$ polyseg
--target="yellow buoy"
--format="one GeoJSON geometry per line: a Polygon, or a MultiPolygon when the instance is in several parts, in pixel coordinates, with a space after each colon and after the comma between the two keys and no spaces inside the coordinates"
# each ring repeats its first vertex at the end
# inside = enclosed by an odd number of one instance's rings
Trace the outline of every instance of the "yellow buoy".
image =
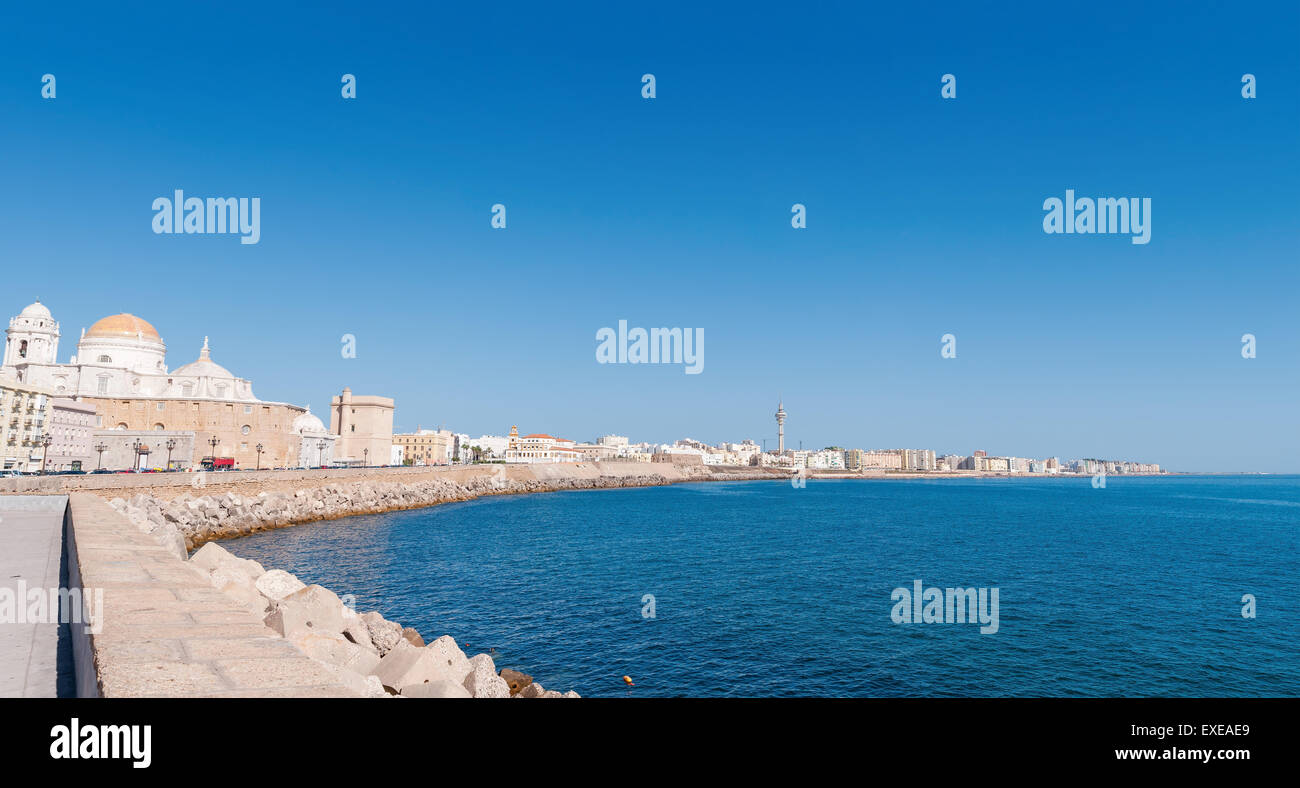
{"type": "Polygon", "coordinates": [[[634,686],[632,679],[626,675],[622,677],[622,678],[626,685],[630,686],[634,686]]]}

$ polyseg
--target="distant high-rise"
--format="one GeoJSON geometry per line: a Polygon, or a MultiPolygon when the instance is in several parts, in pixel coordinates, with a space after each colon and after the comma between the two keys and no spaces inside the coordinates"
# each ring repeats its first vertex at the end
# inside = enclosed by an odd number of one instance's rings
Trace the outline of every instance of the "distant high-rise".
{"type": "Polygon", "coordinates": [[[787,414],[783,407],[783,402],[779,400],[778,410],[775,415],[778,426],[778,454],[784,454],[784,424],[787,414]]]}

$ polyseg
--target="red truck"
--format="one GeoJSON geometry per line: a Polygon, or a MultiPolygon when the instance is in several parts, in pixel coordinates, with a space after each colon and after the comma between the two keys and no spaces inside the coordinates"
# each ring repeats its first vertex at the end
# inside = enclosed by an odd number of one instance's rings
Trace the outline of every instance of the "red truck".
{"type": "Polygon", "coordinates": [[[201,467],[207,471],[220,471],[233,470],[235,462],[233,458],[221,457],[205,457],[201,459],[201,467]]]}

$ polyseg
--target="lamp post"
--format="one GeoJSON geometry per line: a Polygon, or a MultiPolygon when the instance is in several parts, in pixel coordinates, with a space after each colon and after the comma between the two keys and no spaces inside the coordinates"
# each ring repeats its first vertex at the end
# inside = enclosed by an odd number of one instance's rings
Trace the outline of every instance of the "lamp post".
{"type": "Polygon", "coordinates": [[[323,468],[323,450],[326,446],[326,442],[322,440],[318,444],[318,466],[323,468]]]}
{"type": "Polygon", "coordinates": [[[135,460],[133,466],[133,470],[139,471],[140,459],[140,450],[143,443],[137,438],[133,443],[133,450],[135,454],[135,460]]]}
{"type": "Polygon", "coordinates": [[[173,438],[169,438],[165,445],[168,451],[168,457],[166,470],[171,472],[172,457],[172,453],[176,445],[176,440],[173,438]]]}
{"type": "Polygon", "coordinates": [[[46,463],[49,447],[52,442],[52,436],[48,433],[41,436],[38,440],[43,447],[42,454],[41,468],[40,472],[42,476],[45,474],[46,463]]]}
{"type": "Polygon", "coordinates": [[[216,448],[220,441],[215,435],[206,442],[211,446],[211,451],[210,456],[212,468],[214,471],[216,468],[216,448]]]}
{"type": "Polygon", "coordinates": [[[368,467],[368,455],[369,449],[364,447],[363,452],[363,467],[368,467]]]}
{"type": "Polygon", "coordinates": [[[97,470],[102,470],[102,454],[109,447],[101,441],[92,448],[98,452],[98,465],[97,470]]]}
{"type": "Polygon", "coordinates": [[[256,470],[260,470],[260,456],[264,450],[264,446],[262,443],[258,443],[255,448],[257,453],[257,461],[256,470]]]}

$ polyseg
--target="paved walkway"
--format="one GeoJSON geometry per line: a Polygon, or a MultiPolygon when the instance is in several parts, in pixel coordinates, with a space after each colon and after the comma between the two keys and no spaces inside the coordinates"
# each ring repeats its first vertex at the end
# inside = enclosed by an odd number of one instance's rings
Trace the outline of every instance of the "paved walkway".
{"type": "MultiPolygon", "coordinates": [[[[0,697],[51,697],[73,694],[68,626],[55,623],[27,623],[29,605],[25,593],[40,588],[48,601],[51,590],[66,585],[60,581],[66,496],[0,496],[0,697]]],[[[58,621],[58,607],[44,617],[46,621],[58,621]]]]}

